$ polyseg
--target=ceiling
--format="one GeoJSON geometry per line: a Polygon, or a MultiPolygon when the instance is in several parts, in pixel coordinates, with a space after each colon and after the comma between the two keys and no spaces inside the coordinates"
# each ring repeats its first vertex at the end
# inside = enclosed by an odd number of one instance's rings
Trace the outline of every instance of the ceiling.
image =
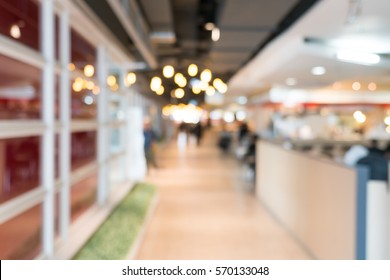
{"type": "Polygon", "coordinates": [[[383,91],[387,91],[389,101],[390,77],[390,19],[388,15],[390,8],[390,1],[386,0],[321,0],[284,33],[269,44],[231,78],[229,84],[228,96],[233,97],[240,95],[251,96],[269,92],[270,88],[284,88],[287,95],[289,90],[298,89],[304,89],[311,91],[334,88],[334,85],[343,83],[345,91],[352,91],[351,85],[357,81],[361,86],[358,92],[362,94],[362,100],[369,102],[371,96],[376,95],[376,90],[368,90],[367,85],[375,82],[375,88],[380,90],[379,94],[383,95],[383,91]],[[358,51],[362,54],[369,52],[380,56],[380,63],[373,65],[366,65],[341,61],[335,57],[340,49],[358,51]],[[316,66],[326,67],[326,74],[318,76],[311,74],[311,69],[316,66]],[[287,79],[294,79],[295,85],[287,85],[287,79]]]}
{"type": "MultiPolygon", "coordinates": [[[[156,75],[162,77],[161,70],[164,65],[169,64],[174,66],[176,70],[185,73],[189,63],[196,63],[200,69],[210,68],[213,73],[213,77],[219,77],[226,82],[234,75],[236,83],[243,79],[235,74],[241,69],[254,68],[253,63],[247,64],[267,46],[282,34],[311,7],[318,1],[313,0],[170,0],[83,0],[109,29],[136,60],[147,67],[136,69],[143,77],[143,85],[140,89],[147,94],[153,94],[149,88],[149,80],[156,75]],[[211,39],[211,31],[206,29],[206,25],[209,21],[220,29],[220,39],[215,42],[211,39]]],[[[174,83],[167,81],[166,92],[163,96],[165,101],[172,101],[169,93],[171,89],[175,87],[174,83]]],[[[200,95],[193,95],[189,86],[187,86],[184,101],[194,98],[201,99],[200,95]]],[[[238,72],[243,73],[248,70],[238,72]]]]}

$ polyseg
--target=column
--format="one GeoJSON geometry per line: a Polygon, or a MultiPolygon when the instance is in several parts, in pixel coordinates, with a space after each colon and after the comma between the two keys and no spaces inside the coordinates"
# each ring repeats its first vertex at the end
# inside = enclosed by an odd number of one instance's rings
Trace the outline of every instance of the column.
{"type": "Polygon", "coordinates": [[[46,127],[45,131],[42,138],[42,161],[41,176],[42,184],[46,191],[43,206],[43,226],[42,239],[44,257],[51,258],[54,252],[54,168],[55,164],[54,159],[55,116],[54,111],[54,94],[55,90],[54,81],[54,67],[55,63],[54,50],[54,0],[41,0],[41,42],[42,54],[45,59],[45,65],[43,69],[41,107],[43,121],[46,127]]]}

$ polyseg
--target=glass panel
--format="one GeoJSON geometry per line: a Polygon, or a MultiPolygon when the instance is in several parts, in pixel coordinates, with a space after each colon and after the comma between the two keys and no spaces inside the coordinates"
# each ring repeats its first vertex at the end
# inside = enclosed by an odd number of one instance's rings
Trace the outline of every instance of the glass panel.
{"type": "Polygon", "coordinates": [[[34,49],[39,50],[39,7],[36,1],[26,0],[16,0],[12,1],[6,0],[0,0],[0,34],[1,34],[28,46],[34,49]]]}
{"type": "Polygon", "coordinates": [[[124,177],[124,173],[122,167],[122,162],[124,159],[124,157],[120,157],[110,162],[109,171],[110,181],[112,184],[114,186],[119,183],[124,182],[125,178],[124,177]]]}
{"type": "Polygon", "coordinates": [[[96,51],[94,47],[90,44],[81,36],[76,32],[73,30],[71,30],[71,60],[73,64],[74,67],[81,70],[84,70],[84,68],[87,64],[92,65],[94,65],[96,60],[96,51]]]}
{"type": "Polygon", "coordinates": [[[119,152],[123,151],[123,147],[121,139],[121,132],[122,134],[121,128],[111,128],[111,135],[110,150],[111,154],[115,154],[119,152]]]}
{"type": "Polygon", "coordinates": [[[39,119],[41,115],[40,111],[41,103],[40,105],[41,87],[41,72],[39,69],[13,59],[0,55],[0,119],[39,119]]]}
{"type": "Polygon", "coordinates": [[[77,119],[96,119],[96,114],[97,96],[92,92],[94,91],[87,88],[94,88],[95,85],[89,87],[88,83],[91,82],[84,79],[78,78],[72,82],[71,108],[72,118],[77,119]]]}
{"type": "Polygon", "coordinates": [[[72,186],[71,193],[71,220],[73,221],[83,213],[90,207],[94,204],[96,200],[97,186],[97,174],[95,174],[79,182],[72,186]]]}
{"type": "Polygon", "coordinates": [[[42,214],[41,205],[38,205],[8,221],[0,225],[0,259],[32,259],[40,253],[41,249],[41,242],[42,214]]]}
{"type": "Polygon", "coordinates": [[[71,159],[71,169],[74,170],[83,166],[96,160],[96,131],[91,131],[89,132],[82,132],[72,133],[71,138],[71,146],[72,150],[71,159]]]}
{"type": "Polygon", "coordinates": [[[16,138],[0,140],[0,203],[6,201],[24,193],[38,186],[40,181],[40,137],[28,137],[26,138],[16,138]]]}

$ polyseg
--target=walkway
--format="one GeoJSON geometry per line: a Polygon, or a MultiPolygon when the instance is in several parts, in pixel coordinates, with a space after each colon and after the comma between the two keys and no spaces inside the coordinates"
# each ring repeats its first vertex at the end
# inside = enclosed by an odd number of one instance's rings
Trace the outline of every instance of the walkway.
{"type": "Polygon", "coordinates": [[[255,197],[250,185],[244,181],[241,167],[233,157],[222,155],[216,146],[216,134],[210,131],[206,136],[201,146],[188,145],[186,149],[179,149],[177,144],[173,143],[162,151],[158,157],[161,168],[152,170],[146,180],[155,184],[159,187],[159,201],[147,229],[137,257],[139,259],[308,259],[309,257],[305,252],[286,231],[272,218],[255,197]]]}

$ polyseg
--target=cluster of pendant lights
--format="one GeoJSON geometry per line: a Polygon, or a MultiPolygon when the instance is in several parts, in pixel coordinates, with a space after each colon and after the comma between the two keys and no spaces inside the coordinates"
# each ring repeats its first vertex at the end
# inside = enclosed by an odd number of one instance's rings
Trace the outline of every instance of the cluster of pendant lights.
{"type": "MultiPolygon", "coordinates": [[[[168,79],[173,78],[174,82],[179,87],[172,91],[172,96],[178,99],[184,98],[185,93],[184,89],[189,83],[191,86],[194,94],[199,94],[203,91],[208,95],[212,96],[217,91],[224,94],[227,90],[227,85],[220,79],[216,77],[212,82],[212,72],[208,69],[203,70],[200,74],[200,80],[195,78],[199,72],[198,65],[192,64],[188,66],[188,75],[194,78],[189,82],[186,77],[181,73],[175,73],[175,70],[173,66],[169,65],[164,66],[163,71],[163,76],[168,79]]],[[[160,77],[155,76],[151,79],[150,86],[151,90],[153,91],[158,95],[164,94],[165,90],[160,77]]]]}

